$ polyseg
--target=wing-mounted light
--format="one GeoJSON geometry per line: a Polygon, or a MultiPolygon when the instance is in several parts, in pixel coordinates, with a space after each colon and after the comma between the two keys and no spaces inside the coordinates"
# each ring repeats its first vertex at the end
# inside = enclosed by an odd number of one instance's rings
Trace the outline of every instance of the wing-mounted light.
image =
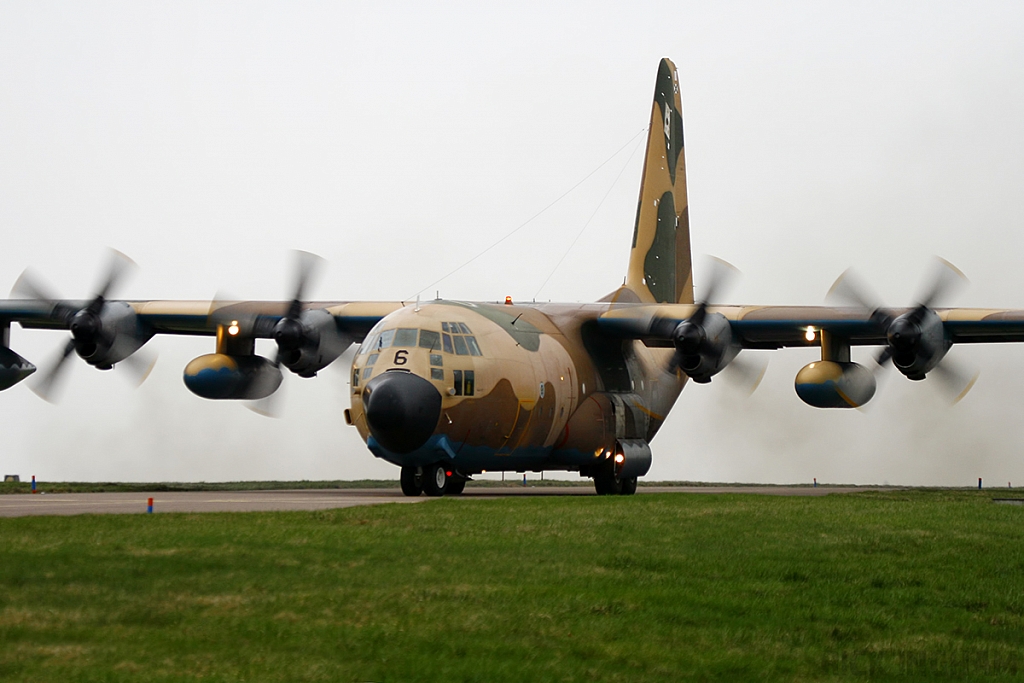
{"type": "Polygon", "coordinates": [[[879,299],[849,270],[842,274],[829,291],[830,300],[861,308],[885,340],[885,346],[876,357],[877,367],[882,368],[890,362],[904,375],[912,380],[922,380],[932,371],[956,403],[973,387],[977,374],[945,357],[953,343],[946,336],[942,320],[934,308],[937,303],[965,285],[967,280],[961,271],[944,259],[937,259],[931,279],[916,307],[897,316],[877,303],[879,299]]]}
{"type": "Polygon", "coordinates": [[[111,250],[111,262],[106,276],[94,297],[83,306],[59,300],[47,292],[29,271],[24,272],[12,289],[12,298],[22,298],[44,303],[49,309],[49,318],[58,325],[70,330],[71,338],[67,341],[54,364],[42,373],[31,388],[44,399],[52,401],[54,390],[65,370],[67,361],[73,352],[98,369],[109,369],[122,361],[139,384],[147,377],[155,362],[155,355],[134,355],[153,335],[152,330],[142,323],[131,306],[124,301],[109,301],[108,297],[136,264],[121,252],[111,250]]]}

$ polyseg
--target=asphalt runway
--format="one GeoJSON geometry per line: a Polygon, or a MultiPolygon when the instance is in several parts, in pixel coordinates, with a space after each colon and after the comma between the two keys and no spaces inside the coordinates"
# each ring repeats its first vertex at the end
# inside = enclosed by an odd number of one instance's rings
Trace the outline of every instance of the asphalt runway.
{"type": "MultiPolygon", "coordinates": [[[[114,514],[146,513],[148,497],[154,498],[154,513],[181,512],[229,512],[332,509],[386,503],[412,503],[432,500],[424,496],[413,498],[406,497],[397,489],[347,489],[129,493],[18,494],[0,495],[0,518],[39,515],[114,514]]],[[[723,486],[719,487],[641,487],[637,492],[643,494],[668,492],[698,494],[735,493],[792,496],[821,496],[833,493],[870,490],[866,487],[845,487],[723,486]]],[[[459,497],[469,499],[490,499],[524,496],[595,496],[592,487],[528,487],[470,487],[459,497]]]]}

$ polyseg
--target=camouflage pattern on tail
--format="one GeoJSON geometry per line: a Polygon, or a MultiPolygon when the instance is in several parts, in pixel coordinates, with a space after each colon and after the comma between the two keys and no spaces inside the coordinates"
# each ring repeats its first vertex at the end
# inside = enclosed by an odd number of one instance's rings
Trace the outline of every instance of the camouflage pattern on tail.
{"type": "Polygon", "coordinates": [[[681,106],[677,70],[669,59],[661,59],[654,97],[631,253],[625,286],[605,300],[661,303],[693,303],[693,291],[681,106]]]}

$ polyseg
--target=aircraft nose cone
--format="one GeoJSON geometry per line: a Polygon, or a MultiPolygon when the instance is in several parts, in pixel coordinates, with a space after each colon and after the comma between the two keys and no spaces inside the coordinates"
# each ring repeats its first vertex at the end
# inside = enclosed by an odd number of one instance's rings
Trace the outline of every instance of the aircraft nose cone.
{"type": "Polygon", "coordinates": [[[422,446],[434,432],[440,415],[442,399],[440,394],[429,381],[408,372],[388,371],[372,379],[365,387],[362,398],[366,419],[371,433],[378,442],[389,451],[402,454],[411,452],[422,446]]]}

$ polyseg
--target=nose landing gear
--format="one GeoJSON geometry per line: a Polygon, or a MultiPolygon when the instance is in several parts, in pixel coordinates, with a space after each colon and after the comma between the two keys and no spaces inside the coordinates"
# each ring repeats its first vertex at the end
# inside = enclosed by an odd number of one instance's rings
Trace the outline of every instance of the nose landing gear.
{"type": "Polygon", "coordinates": [[[411,497],[415,497],[421,494],[423,489],[421,468],[411,467],[402,467],[400,477],[401,489],[404,495],[411,497]]]}
{"type": "Polygon", "coordinates": [[[467,480],[442,464],[435,464],[423,468],[413,467],[401,467],[401,486],[403,493],[407,496],[415,497],[423,493],[431,497],[462,494],[467,480]]]}

